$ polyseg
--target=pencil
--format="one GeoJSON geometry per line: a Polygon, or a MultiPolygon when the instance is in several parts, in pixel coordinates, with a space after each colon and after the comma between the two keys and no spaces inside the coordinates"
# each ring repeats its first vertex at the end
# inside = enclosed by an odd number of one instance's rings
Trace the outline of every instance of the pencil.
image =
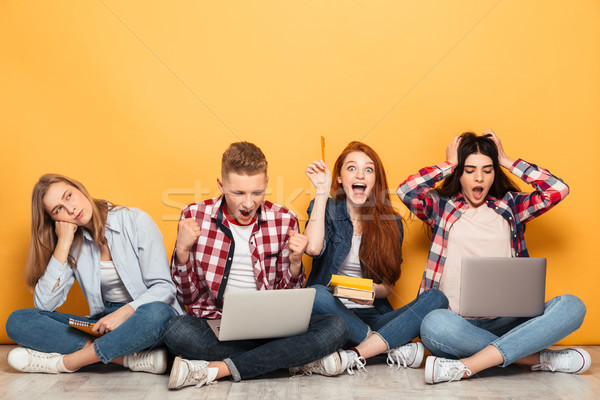
{"type": "Polygon", "coordinates": [[[324,162],[325,158],[325,141],[324,136],[321,136],[321,145],[322,159],[324,162]]]}

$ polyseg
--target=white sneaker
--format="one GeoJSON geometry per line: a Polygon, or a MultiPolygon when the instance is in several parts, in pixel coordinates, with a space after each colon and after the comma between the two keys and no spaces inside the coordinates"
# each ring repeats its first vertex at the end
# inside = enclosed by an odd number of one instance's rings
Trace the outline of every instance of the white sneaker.
{"type": "Polygon", "coordinates": [[[425,369],[425,379],[426,383],[430,384],[448,381],[448,382],[460,380],[464,375],[470,376],[473,373],[460,361],[431,356],[427,357],[425,369]]]}
{"type": "Polygon", "coordinates": [[[342,369],[344,369],[351,375],[355,374],[354,367],[359,372],[367,372],[365,366],[367,361],[363,357],[358,355],[355,351],[349,350],[339,350],[340,356],[342,360],[342,369]]]}
{"type": "Polygon", "coordinates": [[[57,353],[45,353],[22,347],[17,347],[9,352],[7,359],[9,365],[13,368],[19,371],[33,373],[50,373],[55,374],[59,373],[57,366],[58,361],[62,355],[57,353]]]}
{"type": "Polygon", "coordinates": [[[320,359],[302,366],[289,368],[289,370],[292,375],[311,375],[315,373],[326,376],[335,376],[341,374],[345,370],[340,353],[340,352],[336,351],[320,359]]]}
{"type": "Polygon", "coordinates": [[[168,389],[178,389],[187,386],[195,385],[198,388],[206,384],[210,384],[215,380],[218,370],[215,368],[208,368],[208,362],[201,360],[187,360],[178,356],[175,359],[171,371],[170,378],[168,384],[168,389]]]}
{"type": "Polygon", "coordinates": [[[155,374],[162,374],[166,371],[167,363],[167,351],[163,348],[162,348],[138,352],[127,355],[124,358],[123,365],[133,371],[149,372],[155,374]]]}
{"type": "Polygon", "coordinates": [[[394,366],[394,364],[398,364],[397,370],[401,367],[419,368],[422,362],[424,354],[424,346],[420,341],[415,343],[410,343],[387,351],[387,364],[390,366],[394,366]]]}
{"type": "Polygon", "coordinates": [[[568,348],[570,349],[556,350],[544,350],[540,352],[540,363],[531,367],[531,370],[536,371],[542,371],[561,372],[575,374],[579,374],[588,370],[591,365],[591,359],[590,355],[586,350],[579,348],[568,348]]]}

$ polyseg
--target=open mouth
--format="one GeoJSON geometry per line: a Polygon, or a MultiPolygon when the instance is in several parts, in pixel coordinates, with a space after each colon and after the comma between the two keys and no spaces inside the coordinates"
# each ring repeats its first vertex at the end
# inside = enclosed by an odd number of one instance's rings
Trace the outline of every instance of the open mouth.
{"type": "Polygon", "coordinates": [[[361,183],[357,183],[352,185],[352,189],[355,194],[364,194],[366,190],[366,185],[361,183]]]}
{"type": "Polygon", "coordinates": [[[240,210],[241,215],[246,218],[250,216],[252,212],[252,210],[247,210],[249,211],[244,210],[240,210]]]}
{"type": "Polygon", "coordinates": [[[479,200],[480,199],[482,198],[483,194],[483,188],[481,187],[474,187],[472,191],[475,198],[479,200]]]}

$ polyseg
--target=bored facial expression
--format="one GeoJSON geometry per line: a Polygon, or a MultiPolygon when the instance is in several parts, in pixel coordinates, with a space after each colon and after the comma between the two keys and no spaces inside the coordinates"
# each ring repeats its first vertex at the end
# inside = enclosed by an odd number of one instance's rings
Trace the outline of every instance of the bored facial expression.
{"type": "Polygon", "coordinates": [[[460,178],[461,192],[471,207],[478,207],[484,204],[487,195],[494,181],[495,173],[492,159],[489,157],[480,153],[473,153],[466,158],[463,172],[460,178]]]}
{"type": "Polygon", "coordinates": [[[222,180],[217,178],[219,189],[224,196],[228,215],[242,225],[247,225],[251,223],[260,207],[263,203],[268,182],[268,178],[264,172],[253,175],[240,175],[230,171],[222,180]]]}
{"type": "Polygon", "coordinates": [[[65,182],[59,181],[50,185],[42,200],[46,213],[50,216],[52,220],[57,221],[69,222],[79,226],[88,226],[92,217],[92,207],[90,201],[85,197],[81,191],[65,182]]]}
{"type": "Polygon", "coordinates": [[[363,205],[369,197],[373,189],[376,180],[375,173],[375,165],[372,159],[364,153],[360,151],[356,151],[348,154],[343,163],[340,171],[340,175],[336,178],[343,188],[347,198],[351,205],[358,206],[363,205]]]}

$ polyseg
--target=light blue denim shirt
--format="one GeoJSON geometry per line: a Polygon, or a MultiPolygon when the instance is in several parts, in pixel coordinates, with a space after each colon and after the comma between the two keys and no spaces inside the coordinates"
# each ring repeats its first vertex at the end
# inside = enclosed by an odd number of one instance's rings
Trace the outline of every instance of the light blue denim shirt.
{"type": "MultiPolygon", "coordinates": [[[[184,313],[175,296],[175,286],[170,276],[169,263],[160,231],[155,223],[147,213],[135,208],[118,207],[108,212],[105,235],[114,265],[126,289],[133,300],[129,304],[135,311],[140,305],[161,300],[169,305],[180,315],[184,313]]],[[[65,302],[67,295],[75,280],[77,280],[87,300],[90,310],[90,316],[96,315],[105,310],[101,292],[100,249],[87,230],[83,230],[84,238],[76,268],[71,267],[68,263],[62,264],[56,258],[52,257],[45,272],[36,285],[34,295],[34,303],[36,308],[44,310],[53,311],[65,302]]]]}

